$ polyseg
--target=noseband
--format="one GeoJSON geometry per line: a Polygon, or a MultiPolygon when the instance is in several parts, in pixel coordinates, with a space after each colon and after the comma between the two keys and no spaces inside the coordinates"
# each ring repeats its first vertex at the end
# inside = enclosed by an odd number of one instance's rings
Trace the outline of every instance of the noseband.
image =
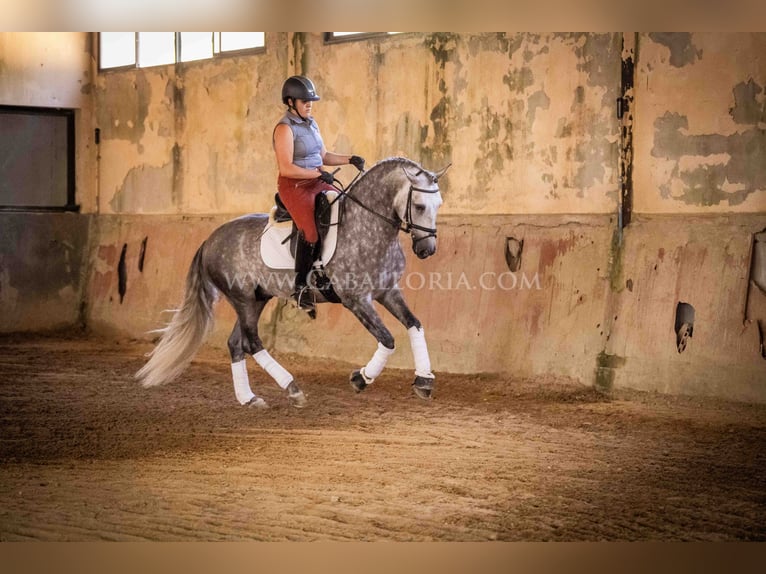
{"type": "Polygon", "coordinates": [[[405,232],[410,233],[414,230],[425,232],[426,235],[420,237],[416,237],[412,234],[413,247],[420,241],[432,237],[436,238],[437,234],[437,228],[429,228],[413,223],[412,212],[412,196],[414,191],[425,193],[439,193],[439,188],[431,190],[416,187],[411,184],[408,192],[407,207],[405,213],[405,217],[404,226],[399,226],[400,230],[405,232]]]}

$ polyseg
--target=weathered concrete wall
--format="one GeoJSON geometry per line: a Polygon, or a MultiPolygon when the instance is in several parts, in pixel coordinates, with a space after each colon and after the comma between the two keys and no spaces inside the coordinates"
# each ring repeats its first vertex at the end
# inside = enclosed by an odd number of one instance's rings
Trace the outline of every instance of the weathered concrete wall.
{"type": "MultiPolygon", "coordinates": [[[[100,235],[99,244],[112,259],[96,261],[113,275],[96,273],[93,284],[114,293],[115,258],[125,242],[129,259],[144,236],[150,237],[147,255],[163,260],[153,273],[129,282],[123,306],[98,294],[91,302],[92,324],[136,335],[159,324],[156,310],[177,304],[188,264],[200,239],[229,213],[269,209],[275,171],[269,140],[283,76],[302,71],[315,79],[323,98],[315,110],[330,149],[363,154],[370,161],[397,154],[415,158],[434,168],[451,161],[454,166],[444,181],[439,254],[425,262],[410,257],[404,287],[413,308],[426,326],[435,369],[450,371],[506,371],[522,375],[563,374],[600,387],[623,386],[766,400],[757,330],[761,292],[748,286],[752,235],[766,226],[764,216],[680,217],[679,212],[707,214],[763,212],[762,146],[763,35],[639,35],[634,38],[633,143],[633,224],[618,234],[620,126],[614,103],[621,91],[621,34],[408,35],[326,45],[317,33],[267,36],[271,58],[254,57],[193,67],[102,76],[99,86],[99,124],[113,123],[117,131],[105,130],[104,154],[112,146],[114,172],[103,179],[101,209],[121,213],[218,213],[213,219],[111,219],[100,235]],[[698,324],[683,354],[676,349],[675,307],[681,301],[694,305],[698,324]],[[503,253],[508,237],[524,241],[522,267],[510,275],[503,253]],[[136,86],[136,93],[125,97],[115,84],[136,86]],[[191,242],[172,239],[181,224],[191,242]]],[[[315,323],[280,302],[267,309],[261,325],[266,343],[274,349],[365,362],[375,346],[362,327],[343,308],[323,307],[315,323]]],[[[404,328],[386,318],[400,345],[390,364],[406,367],[412,362],[404,328]]],[[[225,309],[211,341],[223,348],[233,318],[225,309]]]]}
{"type": "Polygon", "coordinates": [[[0,38],[0,100],[5,105],[76,108],[86,106],[91,84],[91,35],[84,33],[1,33],[0,38]]]}
{"type": "Polygon", "coordinates": [[[602,324],[608,337],[598,358],[597,385],[635,387],[663,392],[725,396],[742,400],[766,400],[766,361],[759,347],[758,319],[766,320],[765,294],[750,284],[753,235],[766,227],[766,214],[742,216],[692,216],[681,219],[684,225],[679,225],[679,216],[642,216],[635,219],[626,231],[622,248],[613,250],[618,262],[613,268],[607,313],[602,324]],[[694,307],[693,335],[681,352],[677,346],[676,311],[679,302],[694,307]]]}
{"type": "MultiPolygon", "coordinates": [[[[0,213],[0,332],[49,329],[83,324],[85,320],[82,305],[87,283],[87,252],[90,217],[82,214],[44,214],[0,213]]],[[[90,33],[0,33],[0,104],[4,105],[75,109],[75,115],[77,203],[86,211],[92,211],[96,177],[95,147],[93,141],[92,54],[90,33]]]]}
{"type": "Polygon", "coordinates": [[[341,148],[362,145],[369,158],[403,155],[417,159],[433,169],[452,161],[455,166],[443,186],[446,201],[442,213],[493,214],[540,213],[613,213],[616,204],[617,124],[613,107],[619,85],[619,34],[474,34],[414,34],[362,43],[354,42],[322,46],[319,36],[306,37],[307,71],[330,96],[317,113],[326,114],[330,143],[341,148]]]}
{"type": "Polygon", "coordinates": [[[0,33],[0,104],[5,105],[75,109],[76,166],[75,167],[77,196],[76,200],[83,212],[94,212],[97,175],[96,151],[93,126],[93,87],[94,65],[91,33],[0,33]]]}
{"type": "Polygon", "coordinates": [[[614,211],[616,198],[617,126],[613,106],[619,84],[619,35],[597,35],[409,34],[366,41],[325,45],[320,34],[267,34],[267,53],[206,63],[101,74],[97,82],[97,124],[102,131],[99,210],[103,213],[235,213],[270,208],[277,172],[270,141],[273,126],[284,110],[279,97],[283,80],[291,73],[306,73],[313,78],[323,99],[314,110],[330,150],[359,153],[373,162],[398,154],[413,158],[434,169],[452,161],[456,167],[444,183],[445,213],[608,213],[614,211]]]}
{"type": "Polygon", "coordinates": [[[644,213],[681,213],[766,212],[766,80],[766,34],[679,33],[669,34],[652,33],[639,35],[635,88],[635,122],[634,141],[636,161],[634,170],[635,210],[644,213]]]}
{"type": "Polygon", "coordinates": [[[766,97],[766,34],[672,33],[637,34],[633,119],[633,205],[634,219],[625,231],[623,245],[614,250],[612,293],[606,324],[610,335],[598,362],[597,382],[673,392],[714,394],[748,400],[766,400],[766,362],[760,348],[759,322],[765,323],[764,292],[751,283],[751,261],[754,234],[766,229],[766,97]],[[693,305],[696,319],[692,338],[681,354],[676,348],[675,313],[679,301],[693,305]]]}
{"type": "MultiPolygon", "coordinates": [[[[195,252],[211,231],[228,219],[220,216],[195,217],[179,216],[101,215],[94,226],[90,256],[90,274],[86,311],[89,329],[114,336],[152,337],[148,332],[163,326],[171,317],[162,311],[176,308],[182,300],[187,271],[195,252]]],[[[224,303],[217,306],[217,329],[212,338],[213,344],[224,345],[235,319],[230,306],[224,303]]]]}
{"type": "MultiPolygon", "coordinates": [[[[425,326],[434,370],[457,372],[501,371],[526,376],[554,373],[608,388],[620,386],[675,393],[704,394],[761,402],[766,398],[757,317],[766,317],[766,296],[749,280],[752,234],[766,227],[766,215],[694,217],[681,227],[674,216],[638,217],[625,232],[622,247],[616,246],[614,216],[447,216],[441,219],[438,253],[424,262],[411,255],[408,238],[401,237],[409,261],[402,285],[411,306],[425,326]],[[677,351],[674,324],[677,303],[693,304],[696,314],[693,336],[682,354],[677,351]],[[507,237],[523,241],[521,265],[511,273],[504,254],[507,237]]],[[[194,253],[205,236],[228,217],[103,216],[100,220],[87,313],[92,328],[110,335],[145,337],[169,318],[159,310],[174,308],[181,300],[186,273],[194,253]],[[124,299],[120,301],[120,259],[124,247],[124,299]],[[138,266],[145,238],[143,272],[138,266]]],[[[320,306],[318,319],[312,322],[289,304],[273,301],[261,320],[261,334],[267,346],[275,350],[365,363],[375,349],[374,341],[350,313],[338,306],[320,306]]],[[[382,310],[383,319],[397,339],[397,351],[389,363],[407,369],[413,362],[405,329],[382,310]]],[[[226,357],[225,343],[235,319],[227,303],[217,306],[216,326],[210,340],[226,357]]]]}
{"type": "MultiPolygon", "coordinates": [[[[102,130],[99,210],[118,216],[100,221],[88,314],[94,328],[139,335],[159,324],[158,310],[176,305],[190,258],[210,228],[207,218],[186,220],[183,238],[172,239],[179,225],[174,218],[134,218],[135,214],[215,214],[216,223],[238,212],[266,210],[271,206],[276,172],[270,138],[274,123],[283,111],[278,97],[285,76],[303,72],[313,77],[323,98],[315,109],[329,149],[362,154],[371,162],[397,154],[412,157],[435,169],[451,161],[455,166],[443,181],[444,217],[440,229],[443,256],[431,262],[410,261],[414,282],[422,270],[426,284],[410,292],[412,303],[429,329],[435,360],[445,370],[511,370],[527,373],[557,371],[588,379],[601,336],[593,329],[585,346],[573,336],[561,340],[556,333],[579,331],[578,322],[604,305],[602,296],[589,295],[606,276],[610,233],[608,215],[616,210],[617,121],[612,107],[619,87],[619,34],[589,35],[417,34],[325,45],[320,34],[267,34],[267,54],[192,65],[102,74],[97,81],[97,124],[102,130]],[[519,233],[524,221],[501,216],[517,213],[553,215],[551,230],[541,220],[527,230],[528,261],[542,260],[529,277],[519,274],[517,289],[483,288],[478,279],[507,272],[503,257],[505,233],[519,233]],[[127,243],[127,269],[135,269],[136,245],[148,237],[147,266],[150,254],[163,262],[128,281],[122,304],[114,297],[120,252],[127,243]],[[557,213],[603,214],[583,230],[577,219],[558,224],[557,213]],[[535,352],[544,333],[554,336],[559,353],[535,352]],[[470,345],[467,350],[454,323],[470,325],[470,345]],[[564,271],[551,272],[557,255],[570,254],[564,271]],[[563,291],[574,282],[583,285],[572,303],[563,291]],[[590,259],[604,263],[591,265],[593,276],[582,277],[581,267],[590,259]],[[576,311],[559,320],[556,314],[575,305],[576,311]],[[532,328],[534,337],[512,335],[532,328]],[[471,284],[448,287],[462,277],[471,284]],[[477,214],[502,215],[484,220],[477,214]],[[522,279],[536,282],[522,289],[522,279]]],[[[348,358],[365,362],[374,343],[344,309],[327,308],[318,324],[306,324],[290,307],[276,306],[265,319],[268,342],[282,350],[334,356],[340,347],[348,358]]],[[[212,341],[222,346],[230,325],[218,327],[212,341]]],[[[409,354],[405,344],[394,363],[405,365],[409,354]]],[[[341,175],[350,180],[352,169],[346,168],[341,175]]]]}
{"type": "Polygon", "coordinates": [[[0,332],[47,330],[77,325],[82,326],[86,320],[82,305],[88,276],[88,240],[91,217],[72,213],[56,214],[46,214],[0,213],[0,332]]]}
{"type": "MultiPolygon", "coordinates": [[[[619,233],[621,123],[615,112],[615,99],[621,95],[623,40],[622,34],[407,34],[326,45],[319,34],[267,33],[267,53],[186,65],[100,74],[91,89],[94,100],[93,126],[102,129],[98,185],[77,191],[87,211],[99,211],[92,228],[85,316],[91,329],[112,335],[142,337],[164,323],[161,311],[179,304],[188,265],[200,242],[220,223],[240,213],[270,208],[277,174],[271,146],[271,129],[283,110],[278,98],[283,79],[294,72],[312,76],[323,98],[315,110],[329,149],[362,154],[370,162],[394,155],[405,155],[434,168],[454,163],[442,182],[445,201],[439,221],[439,253],[424,262],[410,256],[409,239],[402,236],[409,265],[403,284],[412,307],[425,325],[435,371],[504,371],[518,375],[563,374],[603,388],[618,386],[766,401],[766,365],[760,345],[766,323],[766,295],[754,280],[755,236],[766,228],[766,187],[764,180],[765,34],[631,34],[635,66],[629,113],[632,132],[632,221],[619,233]],[[695,307],[694,333],[681,354],[676,347],[675,314],[679,301],[695,307]],[[524,241],[520,268],[512,273],[504,257],[507,238],[524,241]]],[[[289,305],[274,302],[267,310],[260,325],[265,343],[276,350],[367,362],[375,344],[348,312],[338,307],[321,307],[319,320],[311,323],[289,305]]],[[[226,303],[218,306],[218,323],[210,342],[223,350],[234,319],[226,303]]],[[[407,368],[412,362],[404,329],[385,316],[399,344],[390,364],[407,368]]],[[[345,167],[340,178],[349,181],[354,169],[345,167]]]]}
{"type": "Polygon", "coordinates": [[[107,214],[179,214],[239,213],[268,210],[273,202],[276,174],[271,143],[272,129],[282,112],[281,87],[288,69],[286,34],[267,34],[267,53],[175,66],[164,66],[127,72],[100,73],[96,85],[96,124],[102,131],[98,211],[107,214]]]}
{"type": "MultiPolygon", "coordinates": [[[[609,216],[444,216],[439,231],[439,249],[436,255],[426,260],[418,260],[412,253],[409,239],[401,237],[408,259],[407,270],[401,284],[412,309],[424,325],[434,369],[461,372],[510,372],[521,375],[553,373],[589,380],[594,370],[595,358],[605,339],[602,317],[609,287],[608,259],[611,229],[609,216]],[[523,241],[521,263],[517,271],[511,271],[506,260],[505,248],[507,237],[523,241]]],[[[277,348],[297,352],[310,347],[317,354],[328,357],[336,356],[341,348],[345,357],[365,365],[375,348],[375,343],[348,312],[339,308],[320,307],[320,318],[314,322],[301,318],[291,326],[275,330],[277,348]]],[[[389,363],[401,367],[412,367],[412,358],[406,330],[382,309],[385,322],[397,339],[397,351],[389,363]]]]}

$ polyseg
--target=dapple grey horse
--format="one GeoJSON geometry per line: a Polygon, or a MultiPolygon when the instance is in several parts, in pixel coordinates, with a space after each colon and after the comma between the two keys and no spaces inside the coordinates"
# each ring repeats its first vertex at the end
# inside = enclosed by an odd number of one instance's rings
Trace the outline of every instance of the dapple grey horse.
{"type": "MultiPolygon", "coordinates": [[[[436,252],[436,216],[442,200],[437,181],[448,168],[433,173],[406,158],[390,158],[379,162],[363,173],[340,196],[344,213],[337,230],[337,248],[324,269],[341,303],[354,314],[379,343],[368,364],[350,373],[350,383],[357,392],[364,390],[382,371],[395,346],[393,337],[374,308],[373,301],[377,301],[407,328],[415,363],[413,390],[419,398],[431,398],[434,380],[422,325],[408,307],[398,284],[405,267],[405,257],[397,235],[402,230],[411,234],[413,252],[423,260],[436,252]]],[[[298,407],[306,405],[306,398],[291,374],[268,353],[258,335],[258,320],[267,302],[274,297],[291,298],[294,271],[271,269],[263,263],[260,253],[260,240],[270,220],[267,214],[250,214],[227,222],[212,232],[196,252],[188,272],[183,303],[166,326],[148,361],[135,375],[146,388],[165,383],[177,378],[188,365],[213,325],[213,304],[219,291],[235,309],[238,318],[228,341],[236,399],[243,405],[265,408],[266,402],[251,391],[245,359],[250,354],[286,393],[291,405],[298,407]]],[[[327,302],[320,293],[316,302],[327,302]]]]}

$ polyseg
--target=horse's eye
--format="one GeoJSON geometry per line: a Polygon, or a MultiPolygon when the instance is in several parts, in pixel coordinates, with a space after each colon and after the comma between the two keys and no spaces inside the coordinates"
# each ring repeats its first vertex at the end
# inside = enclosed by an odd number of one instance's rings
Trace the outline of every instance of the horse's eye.
{"type": "Polygon", "coordinates": [[[413,207],[417,213],[424,213],[426,208],[425,207],[424,205],[414,205],[413,207]]]}

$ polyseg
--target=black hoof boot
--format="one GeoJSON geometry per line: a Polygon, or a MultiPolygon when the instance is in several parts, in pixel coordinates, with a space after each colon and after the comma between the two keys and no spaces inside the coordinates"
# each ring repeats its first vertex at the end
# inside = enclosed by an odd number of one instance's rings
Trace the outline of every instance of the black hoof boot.
{"type": "Polygon", "coordinates": [[[361,370],[354,370],[349,377],[349,381],[353,389],[358,393],[363,392],[368,385],[364,377],[361,373],[361,370]]]}
{"type": "Polygon", "coordinates": [[[288,400],[291,405],[296,408],[305,408],[307,401],[305,395],[295,382],[296,381],[292,381],[288,386],[286,390],[288,400]]]}
{"type": "Polygon", "coordinates": [[[260,410],[264,410],[269,408],[267,403],[262,397],[254,396],[251,400],[247,402],[244,406],[255,409],[260,410]]]}
{"type": "Polygon", "coordinates": [[[418,376],[416,376],[412,386],[414,392],[417,397],[426,400],[430,400],[434,383],[434,378],[429,378],[418,376]]]}

